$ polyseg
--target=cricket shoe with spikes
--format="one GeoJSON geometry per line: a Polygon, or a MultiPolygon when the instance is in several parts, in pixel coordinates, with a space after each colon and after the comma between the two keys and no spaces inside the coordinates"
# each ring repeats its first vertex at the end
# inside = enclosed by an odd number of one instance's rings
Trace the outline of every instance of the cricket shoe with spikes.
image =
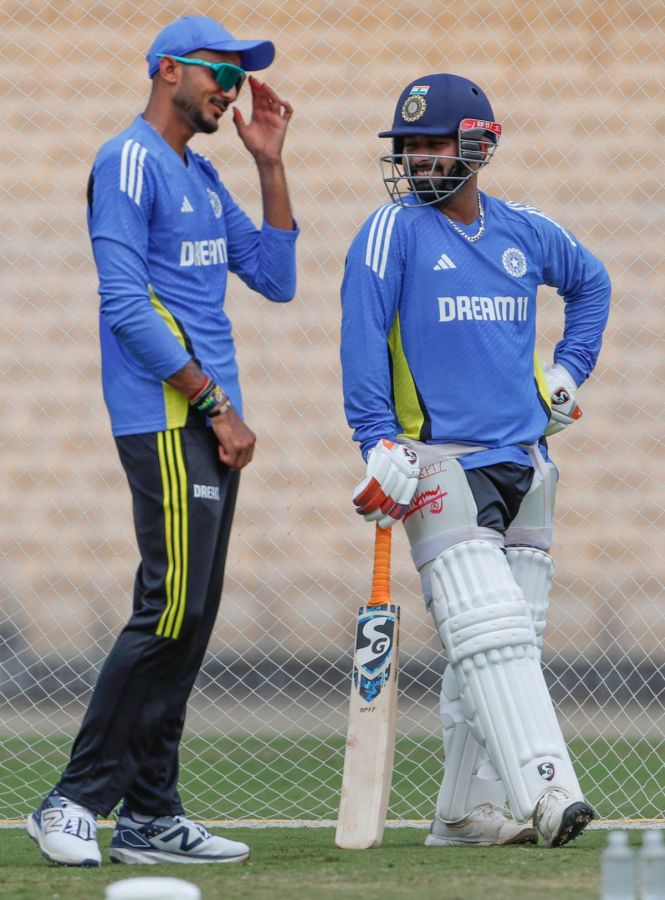
{"type": "Polygon", "coordinates": [[[430,832],[425,841],[426,846],[472,845],[481,846],[515,844],[536,844],[538,838],[537,831],[528,824],[520,824],[507,817],[501,808],[488,803],[475,807],[463,820],[448,824],[436,816],[430,827],[430,832]]]}
{"type": "Polygon", "coordinates": [[[189,864],[218,863],[231,863],[245,861],[250,856],[250,848],[245,844],[210,834],[201,824],[194,823],[182,816],[163,816],[147,821],[138,821],[124,805],[120,810],[118,820],[111,839],[109,857],[113,863],[138,864],[174,863],[189,864]]]}
{"type": "Polygon", "coordinates": [[[595,816],[593,808],[583,800],[576,800],[565,791],[558,789],[552,789],[544,794],[539,801],[533,816],[533,823],[543,838],[545,847],[559,847],[578,837],[595,816]]]}
{"type": "Polygon", "coordinates": [[[55,863],[67,866],[95,867],[101,865],[101,854],[96,838],[96,817],[90,810],[63,796],[54,790],[44,800],[38,809],[26,819],[26,829],[29,835],[38,845],[43,857],[55,863]]]}

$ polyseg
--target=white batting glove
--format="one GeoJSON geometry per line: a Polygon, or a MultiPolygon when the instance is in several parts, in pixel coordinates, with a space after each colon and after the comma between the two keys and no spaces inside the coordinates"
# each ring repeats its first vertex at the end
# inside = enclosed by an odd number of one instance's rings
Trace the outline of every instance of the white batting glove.
{"type": "Polygon", "coordinates": [[[409,448],[383,438],[368,454],[366,478],[354,490],[353,500],[357,512],[369,522],[377,522],[381,528],[389,528],[402,518],[409,506],[416,490],[420,470],[417,453],[409,448]]]}
{"type": "Polygon", "coordinates": [[[552,367],[543,363],[543,370],[551,400],[551,411],[550,420],[545,432],[545,436],[549,436],[561,431],[570,424],[582,416],[582,411],[576,400],[577,386],[572,376],[563,365],[556,363],[552,367]]]}

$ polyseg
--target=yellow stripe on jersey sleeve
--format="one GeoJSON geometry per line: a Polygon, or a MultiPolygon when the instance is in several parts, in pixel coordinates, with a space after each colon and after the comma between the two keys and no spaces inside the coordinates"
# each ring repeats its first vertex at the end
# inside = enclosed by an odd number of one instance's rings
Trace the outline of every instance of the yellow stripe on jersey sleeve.
{"type": "Polygon", "coordinates": [[[166,605],[156,629],[156,634],[163,637],[175,639],[179,637],[185,612],[187,597],[188,567],[188,496],[187,477],[182,448],[182,437],[179,429],[157,433],[157,444],[162,483],[163,496],[165,544],[167,563],[165,582],[166,605]]]}
{"type": "Polygon", "coordinates": [[[417,440],[421,439],[425,416],[418,397],[418,392],[403,349],[399,312],[397,312],[388,337],[388,342],[392,361],[394,398],[396,414],[402,429],[402,436],[417,440]]]}
{"type": "MultiPolygon", "coordinates": [[[[189,412],[189,403],[182,393],[163,381],[163,387],[166,422],[167,429],[180,428],[185,426],[189,412]]],[[[159,299],[150,285],[149,288],[150,299],[153,306],[182,346],[186,347],[185,337],[172,314],[159,299]]]]}

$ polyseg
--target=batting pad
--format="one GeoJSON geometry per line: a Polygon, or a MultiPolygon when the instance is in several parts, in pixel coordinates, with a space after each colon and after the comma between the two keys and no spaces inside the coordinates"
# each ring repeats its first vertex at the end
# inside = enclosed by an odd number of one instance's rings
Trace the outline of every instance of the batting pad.
{"type": "Polygon", "coordinates": [[[506,557],[514,578],[521,590],[529,608],[531,615],[536,637],[536,643],[539,653],[542,651],[544,630],[546,626],[554,568],[552,559],[548,554],[541,550],[529,547],[515,547],[506,549],[506,557]]]}
{"type": "Polygon", "coordinates": [[[495,768],[489,760],[487,752],[472,734],[465,717],[457,681],[453,668],[449,665],[445,669],[442,680],[440,707],[445,758],[444,774],[437,802],[437,816],[445,822],[452,823],[462,821],[475,807],[489,803],[502,809],[505,804],[506,792],[495,768]]]}
{"type": "Polygon", "coordinates": [[[543,792],[555,788],[565,790],[576,799],[582,796],[541,670],[535,632],[528,607],[503,552],[487,541],[472,541],[455,545],[439,555],[432,568],[433,617],[459,684],[464,714],[473,734],[485,747],[505,786],[513,816],[519,821],[529,820],[543,792]]]}

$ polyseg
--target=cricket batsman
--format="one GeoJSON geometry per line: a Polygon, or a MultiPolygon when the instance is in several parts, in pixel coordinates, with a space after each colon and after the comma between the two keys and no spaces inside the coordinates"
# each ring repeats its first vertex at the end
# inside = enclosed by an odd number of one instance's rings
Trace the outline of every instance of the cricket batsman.
{"type": "Polygon", "coordinates": [[[553,573],[550,545],[558,473],[549,455],[547,438],[579,419],[578,390],[595,368],[608,316],[611,283],[603,265],[572,233],[535,207],[501,199],[479,191],[479,174],[496,153],[502,130],[481,87],[452,73],[419,77],[401,91],[391,128],[378,136],[392,140],[392,152],[382,157],[383,179],[391,199],[369,217],[350,246],[343,280],[341,353],[346,417],[366,463],[366,474],[353,496],[356,512],[386,528],[403,520],[424,595],[448,661],[442,680],[440,708],[445,756],[444,773],[427,845],[537,843],[556,848],[577,837],[595,815],[581,792],[541,669],[541,650],[553,573]],[[563,330],[550,365],[542,365],[536,352],[537,291],[540,285],[554,286],[562,300],[563,330]]]}

